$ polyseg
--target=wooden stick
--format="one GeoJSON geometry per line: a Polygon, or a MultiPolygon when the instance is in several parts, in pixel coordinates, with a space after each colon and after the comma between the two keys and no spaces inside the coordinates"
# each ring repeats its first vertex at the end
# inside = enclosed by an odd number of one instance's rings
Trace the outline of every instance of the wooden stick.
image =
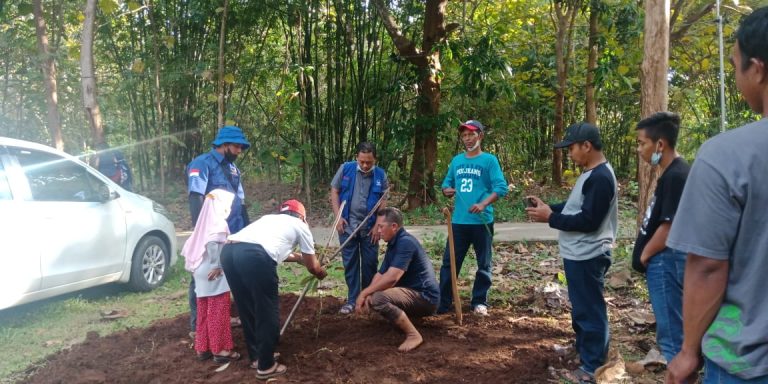
{"type": "MultiPolygon", "coordinates": [[[[325,264],[329,263],[333,258],[339,254],[346,245],[367,222],[370,217],[376,212],[386,197],[389,190],[389,186],[383,193],[381,197],[368,214],[361,222],[348,238],[328,259],[325,264]]],[[[308,291],[312,281],[310,280],[305,286],[293,308],[286,320],[280,332],[280,336],[282,336],[287,328],[296,310],[308,291]]],[[[344,200],[339,210],[339,213],[333,228],[330,229],[334,231],[343,211],[343,207],[347,200],[344,200]]],[[[330,245],[330,240],[331,235],[329,238],[328,245],[330,245]]],[[[323,265],[322,260],[320,260],[322,265],[323,265]]]]}
{"type": "MultiPolygon", "coordinates": [[[[282,336],[295,313],[299,305],[308,291],[311,285],[311,280],[306,283],[304,288],[298,299],[294,305],[285,322],[280,332],[280,336],[282,336]]],[[[336,217],[332,226],[325,249],[329,247],[332,240],[334,236],[333,236],[336,227],[341,218],[342,213],[347,201],[345,199],[341,204],[336,217]]]]}
{"type": "Polygon", "coordinates": [[[330,256],[326,262],[326,264],[331,262],[331,260],[339,254],[340,254],[342,250],[352,239],[367,222],[370,218],[378,209],[386,197],[389,190],[389,186],[383,193],[382,196],[367,215],[356,228],[343,244],[330,256]]]}
{"type": "Polygon", "coordinates": [[[443,212],[446,218],[448,233],[448,238],[450,261],[451,282],[453,299],[456,315],[457,324],[461,326],[463,318],[462,316],[461,301],[459,294],[457,282],[458,277],[457,272],[455,256],[454,238],[453,234],[451,212],[446,206],[443,210],[443,212]]]}

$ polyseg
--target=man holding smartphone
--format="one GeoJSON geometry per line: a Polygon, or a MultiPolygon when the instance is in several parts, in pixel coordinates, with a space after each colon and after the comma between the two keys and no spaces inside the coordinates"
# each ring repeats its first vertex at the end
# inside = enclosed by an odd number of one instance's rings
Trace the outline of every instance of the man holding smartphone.
{"type": "MultiPolygon", "coordinates": [[[[491,266],[493,223],[493,208],[491,204],[507,194],[508,187],[497,158],[493,155],[483,152],[481,148],[485,127],[478,120],[469,120],[459,126],[459,134],[466,151],[454,157],[451,162],[446,176],[442,184],[442,191],[445,197],[456,197],[452,217],[456,263],[456,271],[458,275],[470,245],[474,248],[478,265],[472,292],[471,306],[474,313],[480,315],[488,315],[487,295],[491,285],[491,266]]],[[[450,249],[447,241],[440,273],[440,303],[437,313],[447,313],[453,309],[450,266],[450,249]]]]}
{"type": "Polygon", "coordinates": [[[570,125],[563,141],[555,145],[555,149],[568,147],[568,155],[575,164],[583,169],[567,201],[549,206],[537,197],[532,197],[536,207],[525,208],[532,221],[548,222],[550,227],[560,230],[558,241],[560,254],[563,260],[569,298],[572,305],[572,326],[576,335],[575,347],[579,354],[581,366],[566,377],[569,381],[581,382],[595,382],[594,377],[595,370],[605,363],[609,342],[609,332],[606,303],[603,296],[605,275],[611,263],[611,249],[617,233],[618,215],[617,183],[613,170],[602,152],[603,145],[598,128],[590,123],[584,122],[570,125]]]}

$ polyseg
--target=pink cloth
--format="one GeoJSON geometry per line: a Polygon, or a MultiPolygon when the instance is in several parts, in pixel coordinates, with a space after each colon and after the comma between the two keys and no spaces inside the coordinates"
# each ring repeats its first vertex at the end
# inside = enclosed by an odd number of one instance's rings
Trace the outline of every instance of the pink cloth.
{"type": "Polygon", "coordinates": [[[205,245],[210,242],[217,242],[222,243],[226,241],[227,237],[230,233],[226,220],[230,213],[232,204],[234,199],[234,194],[225,190],[219,189],[215,189],[206,195],[195,227],[190,237],[184,245],[181,254],[185,259],[185,269],[191,272],[195,271],[203,261],[203,257],[206,251],[205,245]]]}

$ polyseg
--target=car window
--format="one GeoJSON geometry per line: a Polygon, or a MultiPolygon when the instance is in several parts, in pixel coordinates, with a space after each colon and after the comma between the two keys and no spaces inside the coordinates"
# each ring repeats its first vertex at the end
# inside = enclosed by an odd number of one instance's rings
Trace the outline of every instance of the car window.
{"type": "Polygon", "coordinates": [[[0,200],[12,200],[12,195],[10,189],[10,185],[8,181],[4,167],[2,162],[0,158],[0,200]]]}
{"type": "Polygon", "coordinates": [[[29,182],[32,198],[36,201],[71,201],[88,202],[99,201],[98,186],[100,182],[97,178],[87,172],[83,166],[65,158],[45,152],[20,148],[10,148],[11,155],[16,157],[29,182]]]}

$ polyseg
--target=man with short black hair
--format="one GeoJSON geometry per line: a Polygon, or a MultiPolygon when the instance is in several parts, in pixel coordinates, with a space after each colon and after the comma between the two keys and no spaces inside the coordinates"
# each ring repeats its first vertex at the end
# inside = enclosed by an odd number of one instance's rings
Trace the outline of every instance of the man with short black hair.
{"type": "MultiPolygon", "coordinates": [[[[363,226],[342,250],[342,258],[345,274],[345,280],[348,290],[347,302],[341,307],[339,312],[346,315],[353,313],[359,292],[371,283],[378,265],[378,246],[379,236],[374,227],[376,218],[373,214],[364,224],[363,221],[379,200],[383,198],[388,185],[385,171],[376,165],[376,148],[371,142],[362,142],[357,145],[356,160],[344,163],[340,166],[331,183],[331,200],[334,216],[338,218],[342,200],[346,202],[336,229],[338,231],[340,244],[346,242],[358,226],[363,226]]],[[[385,207],[385,201],[379,207],[385,207]]]]}
{"type": "Polygon", "coordinates": [[[382,265],[369,286],[361,291],[357,299],[356,311],[361,313],[371,309],[384,317],[405,333],[406,338],[397,350],[407,352],[416,348],[423,342],[423,338],[413,325],[408,316],[422,317],[434,314],[439,300],[439,292],[433,266],[417,239],[404,229],[402,213],[397,208],[387,207],[378,211],[375,229],[383,240],[388,244],[382,265]]]}
{"type": "Polygon", "coordinates": [[[598,128],[590,123],[582,122],[569,126],[563,140],[554,148],[568,148],[568,154],[572,161],[583,170],[576,182],[567,201],[559,204],[548,205],[539,198],[530,196],[536,206],[526,208],[529,217],[536,222],[548,222],[550,227],[560,230],[558,241],[560,254],[563,259],[569,299],[572,306],[571,318],[576,337],[575,346],[580,358],[580,367],[569,374],[568,379],[579,383],[594,382],[594,371],[605,363],[610,339],[606,304],[604,298],[604,279],[611,262],[611,250],[616,237],[618,221],[618,199],[616,178],[613,170],[602,152],[603,145],[598,128]]]}
{"type": "Polygon", "coordinates": [[[681,120],[679,115],[671,112],[658,112],[640,121],[637,125],[637,151],[640,158],[660,170],[661,174],[657,181],[656,188],[647,208],[635,243],[632,262],[635,270],[646,273],[648,292],[656,319],[656,337],[657,343],[665,359],[669,362],[679,352],[683,337],[682,320],[682,301],[683,281],[686,256],[683,252],[667,247],[666,242],[682,193],[690,167],[686,162],[675,150],[681,120]]]}
{"type": "Polygon", "coordinates": [[[768,206],[768,119],[768,6],[756,10],[744,18],[737,31],[731,59],[735,73],[735,84],[743,98],[754,112],[762,115],[762,119],[720,134],[704,143],[699,150],[684,189],[678,212],[672,226],[667,245],[687,253],[683,300],[683,341],[681,351],[668,366],[666,383],[694,383],[703,360],[705,375],[702,383],[768,383],[768,297],[765,293],[765,282],[768,275],[768,222],[765,211],[768,206]]]}

